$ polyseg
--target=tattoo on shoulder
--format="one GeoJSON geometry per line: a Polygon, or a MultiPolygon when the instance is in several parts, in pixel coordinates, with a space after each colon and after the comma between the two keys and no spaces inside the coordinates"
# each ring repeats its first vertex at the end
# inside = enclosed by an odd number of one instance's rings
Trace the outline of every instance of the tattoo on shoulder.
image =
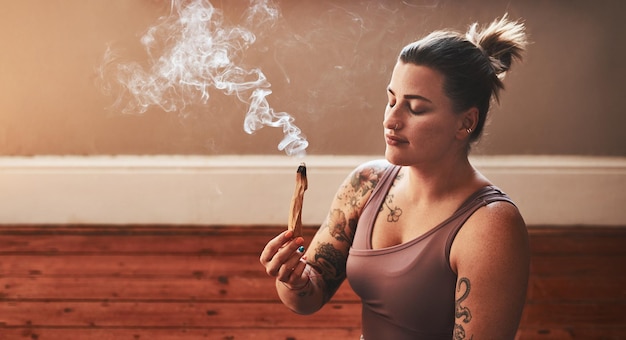
{"type": "Polygon", "coordinates": [[[379,168],[366,168],[359,172],[354,175],[351,180],[350,184],[355,192],[360,193],[361,196],[364,196],[372,190],[373,190],[380,178],[380,174],[383,169],[379,168]]]}
{"type": "Polygon", "coordinates": [[[462,293],[455,302],[455,316],[456,320],[454,330],[454,340],[473,339],[473,335],[468,338],[464,328],[462,324],[468,324],[472,319],[472,317],[470,309],[462,304],[464,300],[466,300],[469,295],[471,288],[470,279],[463,277],[459,279],[457,285],[457,293],[463,292],[462,293]]]}

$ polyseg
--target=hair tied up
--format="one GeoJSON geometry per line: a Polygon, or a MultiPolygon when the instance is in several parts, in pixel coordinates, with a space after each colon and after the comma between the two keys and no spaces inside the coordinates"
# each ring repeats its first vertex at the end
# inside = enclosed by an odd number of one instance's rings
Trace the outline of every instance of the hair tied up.
{"type": "Polygon", "coordinates": [[[507,71],[510,69],[513,59],[522,60],[522,53],[526,50],[527,40],[524,24],[518,21],[512,21],[508,19],[508,15],[506,13],[502,18],[494,20],[491,24],[481,31],[477,23],[472,24],[469,28],[466,34],[466,38],[476,46],[485,56],[489,58],[491,66],[499,79],[503,79],[507,71]]]}

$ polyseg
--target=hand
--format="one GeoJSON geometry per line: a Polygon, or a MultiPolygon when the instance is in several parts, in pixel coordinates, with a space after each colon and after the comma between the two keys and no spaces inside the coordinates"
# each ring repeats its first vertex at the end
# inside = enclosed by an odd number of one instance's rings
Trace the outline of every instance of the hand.
{"type": "Polygon", "coordinates": [[[306,263],[304,253],[304,239],[300,237],[293,238],[293,232],[289,231],[285,231],[268,242],[260,256],[260,262],[265,268],[267,274],[284,283],[287,288],[294,290],[302,288],[308,284],[309,278],[305,273],[306,263]]]}

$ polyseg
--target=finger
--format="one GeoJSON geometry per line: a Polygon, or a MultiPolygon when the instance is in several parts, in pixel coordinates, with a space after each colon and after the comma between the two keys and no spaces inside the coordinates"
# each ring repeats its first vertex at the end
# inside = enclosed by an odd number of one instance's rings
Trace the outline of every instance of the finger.
{"type": "Polygon", "coordinates": [[[299,289],[305,286],[310,279],[308,272],[310,269],[307,265],[303,256],[303,259],[299,261],[297,265],[292,272],[292,274],[285,280],[282,281],[288,288],[293,289],[299,289]]]}
{"type": "Polygon", "coordinates": [[[306,266],[305,258],[304,253],[304,247],[300,245],[287,261],[280,267],[278,277],[281,281],[285,282],[289,282],[293,278],[297,278],[301,276],[306,266]]]}
{"type": "Polygon", "coordinates": [[[269,275],[278,277],[282,281],[286,281],[296,268],[303,255],[303,247],[301,244],[303,241],[302,237],[297,239],[290,241],[280,250],[277,253],[266,267],[269,275]]]}
{"type": "Polygon", "coordinates": [[[296,265],[292,268],[294,268],[294,270],[291,276],[294,277],[302,277],[307,265],[305,256],[302,256],[298,261],[296,265]]]}
{"type": "Polygon", "coordinates": [[[282,245],[275,253],[269,261],[275,261],[282,264],[288,261],[292,256],[304,243],[304,238],[300,237],[289,239],[285,241],[282,245]]]}
{"type": "Polygon", "coordinates": [[[287,241],[272,257],[265,265],[267,274],[271,276],[278,276],[284,280],[291,274],[287,272],[287,269],[295,268],[296,263],[303,254],[297,251],[304,241],[303,237],[298,237],[298,238],[287,241]]]}
{"type": "Polygon", "coordinates": [[[303,261],[305,249],[303,245],[300,245],[296,250],[294,255],[285,263],[285,266],[289,268],[294,272],[297,273],[298,269],[303,269],[306,262],[303,261]]]}
{"type": "Polygon", "coordinates": [[[259,258],[261,263],[261,264],[265,265],[266,263],[270,262],[279,249],[283,247],[287,241],[289,241],[293,236],[293,232],[288,230],[281,233],[269,241],[264,248],[259,258]]]}

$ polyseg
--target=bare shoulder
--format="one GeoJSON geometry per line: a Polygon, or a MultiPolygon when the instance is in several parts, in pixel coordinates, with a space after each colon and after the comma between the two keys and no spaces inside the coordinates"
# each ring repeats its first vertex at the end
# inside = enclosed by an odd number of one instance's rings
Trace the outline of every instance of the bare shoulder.
{"type": "Polygon", "coordinates": [[[527,257],[529,252],[528,245],[528,234],[526,225],[522,216],[516,206],[506,201],[497,201],[480,208],[469,218],[456,237],[451,250],[451,264],[454,269],[464,261],[473,261],[477,259],[499,257],[504,259],[509,256],[518,256],[527,257]]]}
{"type": "Polygon", "coordinates": [[[459,234],[462,238],[472,238],[479,237],[482,239],[490,239],[497,240],[501,238],[518,237],[524,237],[527,233],[526,225],[517,207],[509,202],[503,201],[495,201],[477,210],[468,220],[459,234]]]}

